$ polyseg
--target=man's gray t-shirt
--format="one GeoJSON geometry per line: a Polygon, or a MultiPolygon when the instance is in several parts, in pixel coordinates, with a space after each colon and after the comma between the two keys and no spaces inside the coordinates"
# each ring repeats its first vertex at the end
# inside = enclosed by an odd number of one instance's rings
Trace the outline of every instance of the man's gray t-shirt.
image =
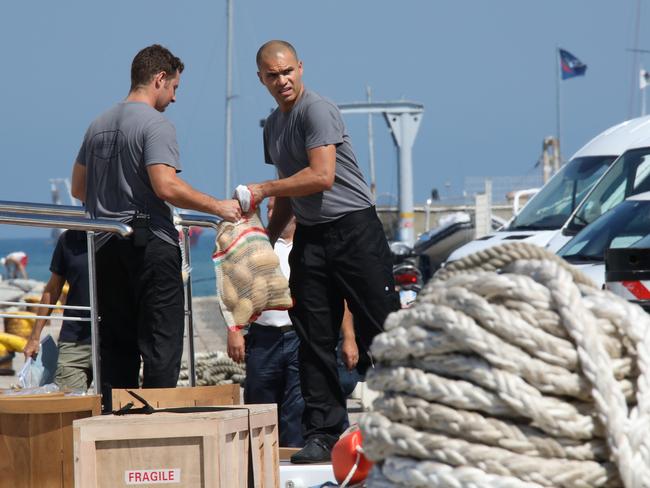
{"type": "Polygon", "coordinates": [[[288,177],[309,166],[307,151],[314,148],[332,144],[336,146],[336,158],[335,179],[333,187],[329,190],[302,197],[291,197],[292,208],[298,222],[304,225],[311,225],[333,221],[351,212],[365,209],[373,205],[371,194],[357,163],[340,111],[335,104],[312,91],[305,89],[291,111],[285,113],[277,109],[267,119],[264,128],[264,147],[266,163],[275,165],[281,178],[288,177]]]}
{"type": "MultiPolygon", "coordinates": [[[[152,164],[166,164],[180,171],[179,151],[174,126],[163,114],[144,102],[121,102],[94,120],[87,131],[76,161],[86,167],[86,209],[91,217],[117,220],[128,223],[137,211],[149,214],[151,228],[154,234],[169,243],[178,245],[178,233],[174,227],[171,207],[156,195],[151,184],[146,167],[152,164]]],[[[101,246],[111,235],[103,234],[98,238],[97,245],[101,246]]]]}

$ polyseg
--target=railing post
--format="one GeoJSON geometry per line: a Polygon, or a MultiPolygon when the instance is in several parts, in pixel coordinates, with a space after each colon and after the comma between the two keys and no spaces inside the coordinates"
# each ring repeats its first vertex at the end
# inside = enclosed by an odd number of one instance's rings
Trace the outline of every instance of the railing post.
{"type": "Polygon", "coordinates": [[[98,318],[96,281],[95,248],[94,231],[87,231],[88,278],[90,314],[92,358],[92,362],[94,389],[94,394],[101,394],[102,388],[101,382],[99,337],[98,322],[98,318]]]}
{"type": "Polygon", "coordinates": [[[192,291],[191,270],[191,256],[190,247],[189,226],[182,226],[183,238],[184,254],[187,266],[187,272],[188,274],[185,286],[185,321],[188,340],[188,371],[190,386],[196,386],[195,361],[194,336],[193,323],[192,291]]]}

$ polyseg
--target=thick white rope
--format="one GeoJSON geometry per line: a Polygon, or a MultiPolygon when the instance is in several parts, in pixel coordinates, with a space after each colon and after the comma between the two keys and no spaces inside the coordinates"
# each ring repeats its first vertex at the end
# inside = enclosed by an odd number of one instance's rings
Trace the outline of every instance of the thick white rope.
{"type": "MultiPolygon", "coordinates": [[[[205,386],[236,383],[243,384],[246,374],[245,365],[234,362],[224,351],[218,351],[214,352],[203,352],[195,354],[195,364],[196,386],[205,386]]],[[[179,376],[178,386],[190,386],[188,365],[184,360],[181,365],[181,370],[179,376]]]]}
{"type": "Polygon", "coordinates": [[[384,393],[374,402],[374,411],[361,418],[365,455],[377,462],[367,486],[478,487],[605,487],[650,488],[650,317],[639,307],[595,286],[590,280],[557,257],[536,246],[514,243],[473,254],[438,272],[411,308],[391,314],[385,322],[385,332],[376,337],[371,349],[378,366],[368,374],[368,386],[384,393]]]}

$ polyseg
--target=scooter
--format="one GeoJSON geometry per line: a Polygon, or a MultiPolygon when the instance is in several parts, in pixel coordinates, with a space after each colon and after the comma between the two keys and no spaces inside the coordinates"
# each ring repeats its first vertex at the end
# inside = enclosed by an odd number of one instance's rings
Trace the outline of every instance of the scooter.
{"type": "Polygon", "coordinates": [[[393,259],[393,273],[396,290],[399,294],[402,308],[407,308],[414,302],[423,286],[423,276],[421,271],[418,266],[418,255],[414,253],[412,248],[404,243],[395,241],[390,244],[390,248],[393,259]]]}

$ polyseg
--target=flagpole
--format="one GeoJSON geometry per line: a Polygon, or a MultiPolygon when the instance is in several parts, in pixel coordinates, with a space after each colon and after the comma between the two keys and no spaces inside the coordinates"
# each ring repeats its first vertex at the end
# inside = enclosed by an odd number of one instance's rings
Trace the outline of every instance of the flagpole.
{"type": "Polygon", "coordinates": [[[642,117],[646,115],[646,90],[647,85],[646,78],[647,73],[641,65],[639,72],[639,89],[641,93],[641,107],[640,114],[642,117]]]}
{"type": "Polygon", "coordinates": [[[558,153],[561,161],[562,160],[561,151],[561,104],[560,81],[560,69],[559,71],[560,61],[559,48],[560,47],[556,46],[555,60],[556,82],[556,129],[558,144],[558,153]]]}

